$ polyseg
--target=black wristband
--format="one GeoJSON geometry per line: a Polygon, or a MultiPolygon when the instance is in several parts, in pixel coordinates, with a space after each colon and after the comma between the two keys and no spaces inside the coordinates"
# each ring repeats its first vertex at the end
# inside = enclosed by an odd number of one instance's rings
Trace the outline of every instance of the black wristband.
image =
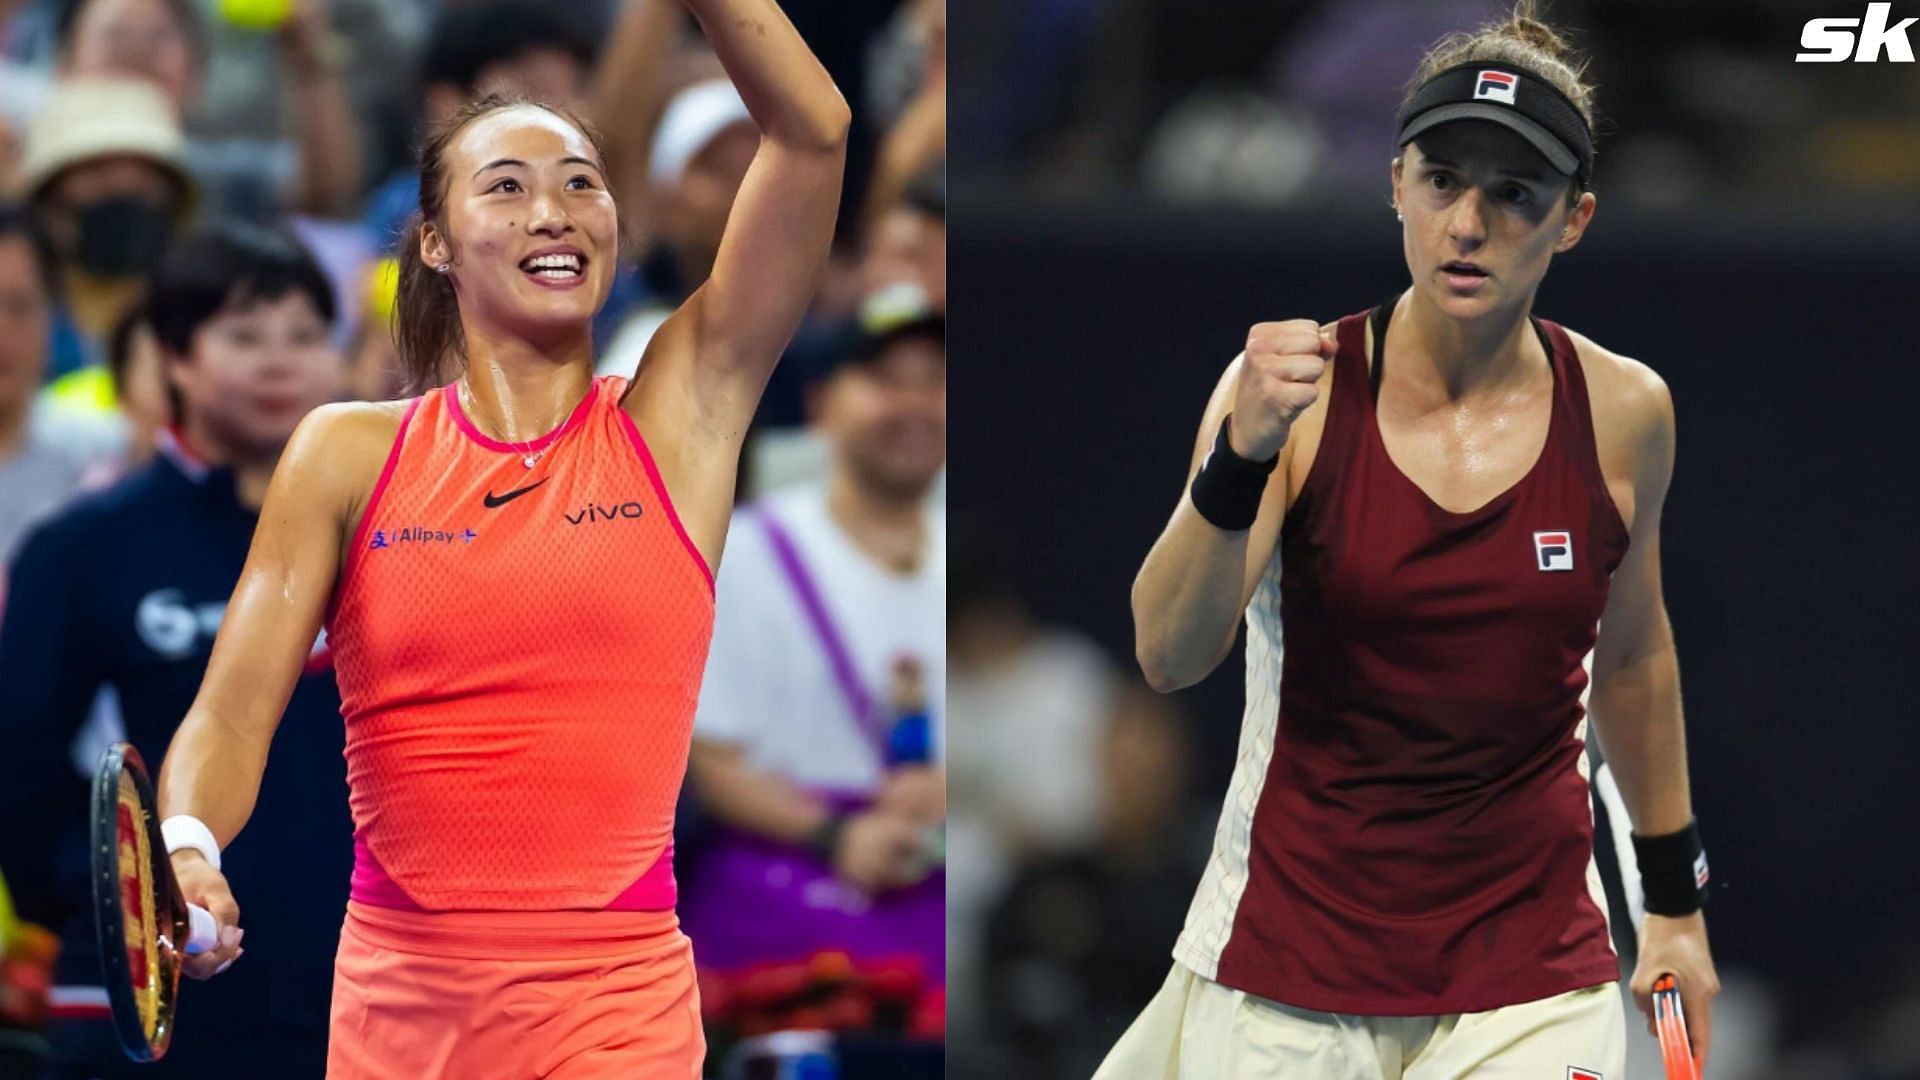
{"type": "Polygon", "coordinates": [[[1190,486],[1190,496],[1196,510],[1210,523],[1225,531],[1242,531],[1250,528],[1256,519],[1269,476],[1277,466],[1279,454],[1264,462],[1251,461],[1241,457],[1232,449],[1229,436],[1231,419],[1230,413],[1223,421],[1212,448],[1190,486]]]}
{"type": "Polygon", "coordinates": [[[1675,833],[1654,837],[1631,836],[1640,871],[1647,913],[1668,916],[1683,916],[1698,912],[1707,900],[1708,865],[1701,842],[1696,821],[1691,821],[1685,828],[1675,833]]]}
{"type": "Polygon", "coordinates": [[[830,865],[834,863],[838,846],[848,823],[848,815],[833,810],[829,815],[813,833],[808,842],[809,849],[824,862],[830,865]]]}

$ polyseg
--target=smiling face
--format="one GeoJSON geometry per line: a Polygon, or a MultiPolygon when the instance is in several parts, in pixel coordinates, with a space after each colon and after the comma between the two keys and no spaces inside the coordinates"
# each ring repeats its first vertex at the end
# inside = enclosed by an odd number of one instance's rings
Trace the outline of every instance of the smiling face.
{"type": "Polygon", "coordinates": [[[338,399],[343,388],[346,364],[329,340],[327,323],[305,292],[295,289],[271,298],[247,297],[238,289],[225,308],[194,331],[189,355],[166,357],[166,375],[181,395],[190,428],[222,452],[256,456],[277,454],[299,422],[311,409],[338,399]]]}
{"type": "Polygon", "coordinates": [[[1405,254],[1415,287],[1444,313],[1466,320],[1528,304],[1554,256],[1576,246],[1591,218],[1596,197],[1585,191],[1569,204],[1570,179],[1558,173],[1521,136],[1493,123],[1465,121],[1440,126],[1417,138],[1393,164],[1395,206],[1403,213],[1405,254]]]}
{"type": "Polygon", "coordinates": [[[520,105],[489,113],[469,123],[447,146],[442,164],[446,187],[444,215],[421,230],[420,253],[429,267],[449,263],[465,323],[536,340],[584,329],[608,296],[617,260],[617,215],[597,153],[585,135],[567,120],[538,106],[520,105]]]}
{"type": "Polygon", "coordinates": [[[944,342],[925,336],[906,336],[891,342],[873,359],[841,365],[819,389],[814,422],[833,447],[839,467],[845,468],[860,485],[891,499],[912,500],[923,498],[946,461],[946,363],[944,342]]]}

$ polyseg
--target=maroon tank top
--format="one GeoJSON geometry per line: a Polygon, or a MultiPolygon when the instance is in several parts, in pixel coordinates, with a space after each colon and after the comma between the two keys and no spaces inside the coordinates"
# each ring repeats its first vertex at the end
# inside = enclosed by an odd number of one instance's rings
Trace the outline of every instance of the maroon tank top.
{"type": "Polygon", "coordinates": [[[1592,819],[1584,761],[1586,663],[1628,535],[1603,479],[1581,364],[1563,328],[1535,320],[1555,378],[1549,429],[1538,461],[1516,484],[1476,510],[1458,514],[1437,505],[1390,460],[1374,413],[1390,304],[1375,312],[1375,364],[1367,362],[1364,312],[1342,319],[1324,433],[1310,472],[1282,527],[1277,612],[1284,632],[1277,716],[1250,760],[1244,740],[1241,765],[1263,770],[1251,808],[1244,867],[1214,976],[1223,984],[1306,1009],[1376,1015],[1435,1015],[1486,1010],[1614,980],[1618,974],[1592,854],[1592,819]]]}

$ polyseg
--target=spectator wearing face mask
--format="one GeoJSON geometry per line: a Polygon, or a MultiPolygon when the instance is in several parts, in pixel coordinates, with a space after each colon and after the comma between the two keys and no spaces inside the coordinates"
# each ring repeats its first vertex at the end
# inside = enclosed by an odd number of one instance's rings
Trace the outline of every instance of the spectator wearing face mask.
{"type": "Polygon", "coordinates": [[[57,376],[102,362],[106,338],[120,317],[141,298],[148,274],[172,235],[186,222],[194,206],[195,188],[184,166],[187,144],[163,96],[146,82],[78,80],[56,84],[29,129],[22,170],[25,195],[44,222],[62,266],[63,310],[56,319],[50,374],[57,376]]]}

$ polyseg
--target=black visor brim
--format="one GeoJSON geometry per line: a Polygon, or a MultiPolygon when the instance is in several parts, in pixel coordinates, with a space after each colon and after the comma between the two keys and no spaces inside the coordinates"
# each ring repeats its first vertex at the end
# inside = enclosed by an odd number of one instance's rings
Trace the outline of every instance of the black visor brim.
{"type": "Polygon", "coordinates": [[[1444,124],[1469,120],[1485,121],[1500,125],[1519,135],[1544,157],[1557,172],[1572,178],[1580,172],[1580,162],[1578,156],[1545,127],[1513,108],[1485,102],[1458,102],[1439,106],[1424,112],[1409,122],[1400,134],[1400,145],[1404,147],[1422,134],[1444,124]]]}

